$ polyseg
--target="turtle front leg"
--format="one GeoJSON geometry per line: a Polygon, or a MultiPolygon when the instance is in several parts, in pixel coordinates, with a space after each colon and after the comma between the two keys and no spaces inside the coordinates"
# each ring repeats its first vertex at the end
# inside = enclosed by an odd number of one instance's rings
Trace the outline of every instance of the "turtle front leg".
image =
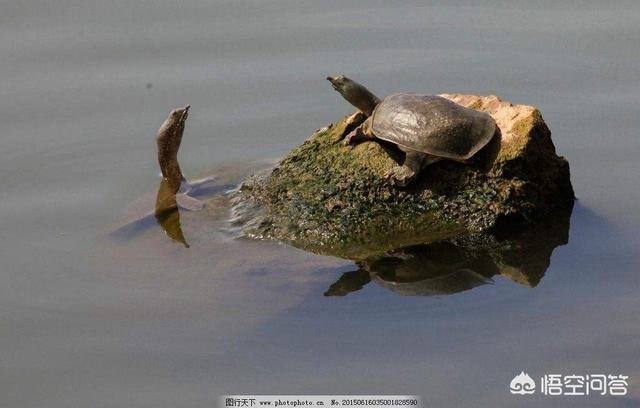
{"type": "Polygon", "coordinates": [[[417,176],[421,172],[423,168],[430,164],[442,160],[440,158],[416,151],[407,151],[404,163],[402,166],[396,166],[385,173],[384,177],[393,185],[401,187],[405,187],[411,183],[417,176]]]}
{"type": "Polygon", "coordinates": [[[353,130],[345,137],[343,142],[345,146],[354,145],[365,141],[375,139],[375,137],[371,131],[371,118],[369,117],[359,126],[353,130]]]}
{"type": "Polygon", "coordinates": [[[344,128],[338,139],[341,140],[364,122],[368,118],[362,111],[357,111],[346,119],[344,128]]]}

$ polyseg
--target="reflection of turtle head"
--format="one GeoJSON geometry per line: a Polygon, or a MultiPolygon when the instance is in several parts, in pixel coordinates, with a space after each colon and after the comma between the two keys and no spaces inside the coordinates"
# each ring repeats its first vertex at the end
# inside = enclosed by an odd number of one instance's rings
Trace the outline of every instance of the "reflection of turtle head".
{"type": "Polygon", "coordinates": [[[367,116],[371,115],[375,107],[380,103],[380,99],[370,92],[367,88],[343,75],[339,75],[334,77],[328,76],[326,79],[331,82],[333,88],[337,91],[351,104],[357,108],[367,116]]]}
{"type": "Polygon", "coordinates": [[[325,291],[324,296],[345,296],[361,289],[371,281],[369,274],[365,269],[362,268],[357,270],[344,273],[338,280],[331,285],[327,291],[325,291]]]}
{"type": "Polygon", "coordinates": [[[184,180],[177,158],[177,156],[189,111],[190,105],[175,109],[171,112],[159,130],[157,136],[158,161],[163,177],[173,182],[179,183],[184,180]]]}
{"type": "Polygon", "coordinates": [[[166,178],[163,178],[158,189],[156,200],[156,205],[154,213],[157,222],[170,238],[181,243],[188,248],[189,246],[183,233],[180,221],[180,216],[176,194],[177,190],[176,185],[166,178]]]}

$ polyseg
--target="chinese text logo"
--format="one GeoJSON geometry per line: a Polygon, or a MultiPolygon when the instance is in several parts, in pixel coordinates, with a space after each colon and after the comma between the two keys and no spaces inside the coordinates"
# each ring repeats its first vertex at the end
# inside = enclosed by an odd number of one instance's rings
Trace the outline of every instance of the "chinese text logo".
{"type": "MultiPolygon", "coordinates": [[[[628,376],[622,375],[589,374],[583,375],[578,375],[546,374],[540,378],[540,392],[542,395],[559,396],[577,396],[600,395],[622,396],[627,395],[628,389],[628,376]]],[[[522,372],[515,376],[510,383],[510,393],[519,395],[534,394],[536,391],[536,382],[526,373],[522,372]]]]}

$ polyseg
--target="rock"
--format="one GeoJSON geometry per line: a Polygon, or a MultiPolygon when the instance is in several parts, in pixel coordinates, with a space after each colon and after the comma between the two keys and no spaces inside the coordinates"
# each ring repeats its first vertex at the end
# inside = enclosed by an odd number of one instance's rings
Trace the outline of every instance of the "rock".
{"type": "Polygon", "coordinates": [[[524,105],[513,105],[494,96],[443,94],[442,96],[462,105],[489,113],[496,121],[499,129],[493,140],[466,164],[449,161],[442,161],[429,166],[410,187],[401,189],[389,185],[383,177],[385,172],[402,161],[402,152],[387,142],[371,141],[352,147],[344,147],[337,138],[344,128],[346,118],[336,124],[319,130],[301,145],[290,152],[269,175],[250,177],[233,196],[237,221],[246,236],[282,240],[307,250],[360,260],[397,248],[436,241],[462,235],[484,233],[518,225],[531,224],[558,208],[571,208],[574,198],[567,161],[556,154],[549,130],[537,108],[524,105]]]}

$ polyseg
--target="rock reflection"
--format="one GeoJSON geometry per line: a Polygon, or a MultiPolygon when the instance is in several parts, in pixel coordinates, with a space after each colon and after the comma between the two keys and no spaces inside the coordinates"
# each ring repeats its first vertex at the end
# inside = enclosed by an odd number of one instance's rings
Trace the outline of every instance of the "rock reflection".
{"type": "Polygon", "coordinates": [[[503,227],[493,234],[469,235],[427,244],[417,245],[397,249],[380,256],[373,256],[356,263],[359,269],[345,273],[325,292],[325,296],[343,296],[361,289],[371,281],[400,295],[421,296],[446,295],[462,292],[493,282],[492,277],[501,275],[519,284],[534,287],[539,283],[549,266],[552,253],[555,248],[568,243],[571,209],[548,217],[540,223],[525,229],[513,227],[503,227]]]}

